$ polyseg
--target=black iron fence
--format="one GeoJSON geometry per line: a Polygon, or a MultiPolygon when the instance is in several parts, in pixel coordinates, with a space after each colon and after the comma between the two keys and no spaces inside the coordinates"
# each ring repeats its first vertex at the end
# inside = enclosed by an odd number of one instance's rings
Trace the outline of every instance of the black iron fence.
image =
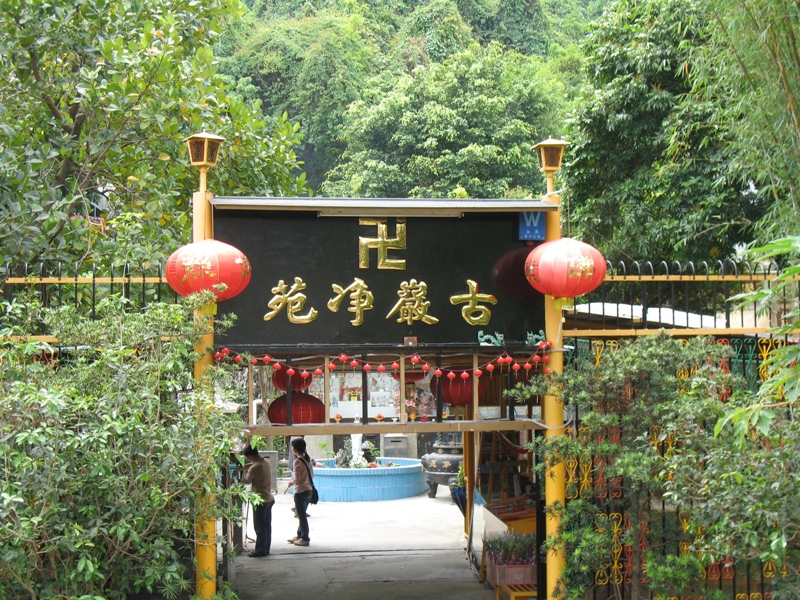
{"type": "MultiPolygon", "coordinates": [[[[94,317],[99,302],[106,298],[116,296],[125,298],[133,311],[154,302],[175,302],[178,296],[168,285],[161,264],[145,268],[133,267],[128,264],[112,267],[102,267],[95,265],[68,265],[58,262],[41,261],[36,263],[26,263],[19,265],[6,264],[0,273],[0,297],[9,302],[19,297],[34,298],[44,307],[53,308],[70,304],[94,317]]],[[[42,330],[42,335],[46,335],[46,331],[42,330]]]]}
{"type": "Polygon", "coordinates": [[[665,328],[677,335],[682,330],[729,330],[741,333],[755,333],[779,324],[788,310],[797,305],[800,295],[797,287],[774,303],[766,306],[744,305],[738,297],[761,286],[770,286],[780,273],[777,263],[738,263],[721,261],[711,265],[705,263],[693,264],[637,262],[627,265],[620,263],[614,266],[607,262],[607,276],[599,288],[576,303],[573,309],[565,311],[564,331],[567,336],[573,331],[599,330],[642,331],[665,328]]]}

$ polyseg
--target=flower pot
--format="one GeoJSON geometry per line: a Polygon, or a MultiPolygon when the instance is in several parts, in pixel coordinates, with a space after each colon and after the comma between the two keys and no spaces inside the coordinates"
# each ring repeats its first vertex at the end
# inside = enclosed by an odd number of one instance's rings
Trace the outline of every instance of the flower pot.
{"type": "Polygon", "coordinates": [[[487,568],[487,579],[489,583],[496,587],[504,585],[524,585],[536,583],[536,569],[535,565],[496,565],[490,562],[487,568]]]}

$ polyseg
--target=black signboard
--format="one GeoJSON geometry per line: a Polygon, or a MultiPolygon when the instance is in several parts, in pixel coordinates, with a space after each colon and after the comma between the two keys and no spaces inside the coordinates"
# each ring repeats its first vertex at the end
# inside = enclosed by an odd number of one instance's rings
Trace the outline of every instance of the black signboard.
{"type": "Polygon", "coordinates": [[[398,347],[416,340],[418,347],[477,346],[485,336],[502,335],[509,345],[524,344],[527,335],[543,329],[543,299],[525,280],[523,264],[531,248],[519,239],[519,221],[516,213],[473,213],[459,218],[441,217],[371,218],[318,216],[313,212],[215,209],[214,237],[243,251],[252,264],[252,278],[247,288],[238,296],[219,305],[220,313],[236,313],[238,321],[219,343],[253,352],[301,346],[348,348],[371,346],[398,347]]]}

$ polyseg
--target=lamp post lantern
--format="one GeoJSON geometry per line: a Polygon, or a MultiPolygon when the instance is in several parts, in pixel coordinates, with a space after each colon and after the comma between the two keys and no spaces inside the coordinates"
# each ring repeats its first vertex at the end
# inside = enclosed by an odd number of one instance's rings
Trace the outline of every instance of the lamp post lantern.
{"type": "Polygon", "coordinates": [[[221,143],[226,139],[215,134],[203,131],[185,139],[189,150],[189,157],[191,165],[199,168],[199,190],[193,194],[193,232],[192,241],[196,242],[212,238],[212,222],[209,203],[210,197],[207,191],[207,169],[216,166],[221,143]]]}
{"type": "Polygon", "coordinates": [[[545,173],[547,180],[547,193],[551,195],[554,191],[554,173],[561,169],[562,160],[565,147],[570,144],[566,141],[549,138],[533,146],[537,154],[540,171],[545,173]]]}
{"type": "MultiPolygon", "coordinates": [[[[546,223],[545,238],[547,242],[561,239],[561,197],[555,193],[554,175],[561,167],[564,149],[569,143],[565,141],[550,138],[535,145],[540,169],[547,177],[547,194],[544,199],[558,206],[559,210],[546,212],[546,223]]],[[[551,353],[549,368],[555,373],[563,373],[563,346],[562,323],[563,318],[561,308],[551,294],[545,294],[545,337],[558,351],[551,353]]],[[[564,463],[560,463],[551,468],[545,478],[545,500],[547,507],[553,507],[557,504],[564,506],[566,501],[566,472],[564,463]]],[[[543,415],[546,426],[545,437],[551,437],[564,434],[564,416],[563,405],[559,397],[554,395],[545,395],[543,402],[543,415]]],[[[548,600],[556,599],[555,586],[565,567],[564,550],[551,550],[547,557],[546,566],[546,588],[548,600]]],[[[545,531],[548,538],[558,536],[559,519],[553,516],[547,516],[545,531]]]]}
{"type": "MultiPolygon", "coordinates": [[[[198,167],[200,173],[199,190],[193,194],[193,225],[192,242],[198,242],[213,238],[212,221],[210,207],[210,194],[207,190],[207,168],[216,166],[223,137],[211,133],[203,132],[191,136],[185,140],[188,146],[191,165],[198,167]]],[[[204,600],[210,600],[216,593],[217,567],[216,544],[216,521],[213,515],[214,497],[206,495],[201,497],[196,522],[196,541],[195,545],[196,557],[196,596],[204,600]]],[[[216,311],[216,303],[212,303],[196,311],[196,319],[205,321],[206,329],[194,350],[199,357],[194,366],[194,378],[197,383],[197,407],[202,419],[207,407],[199,404],[207,402],[206,395],[213,403],[213,390],[202,390],[200,382],[206,369],[213,366],[214,326],[214,315],[216,311]]],[[[213,456],[203,457],[213,461],[213,456]]]]}
{"type": "Polygon", "coordinates": [[[206,178],[207,168],[216,166],[217,161],[221,144],[226,139],[220,136],[203,131],[203,132],[190,136],[184,140],[188,145],[190,162],[192,166],[197,166],[200,171],[200,182],[199,191],[206,192],[206,178]]]}

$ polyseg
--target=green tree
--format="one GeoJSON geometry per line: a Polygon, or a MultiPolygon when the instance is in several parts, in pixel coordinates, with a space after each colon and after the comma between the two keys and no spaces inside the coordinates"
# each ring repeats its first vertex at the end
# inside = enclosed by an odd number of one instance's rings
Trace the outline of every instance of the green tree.
{"type": "Polygon", "coordinates": [[[707,260],[728,258],[737,244],[750,241],[750,227],[763,213],[763,206],[751,198],[728,167],[735,151],[729,144],[728,129],[706,124],[717,105],[697,102],[689,96],[690,49],[706,43],[705,15],[699,3],[679,0],[621,0],[611,5],[591,34],[586,49],[586,66],[590,85],[578,101],[578,108],[570,120],[568,138],[571,142],[564,177],[568,189],[565,199],[575,228],[582,239],[596,246],[610,259],[707,260]]]}
{"type": "Polygon", "coordinates": [[[498,42],[523,54],[545,56],[548,52],[548,41],[550,33],[541,2],[532,2],[528,0],[500,0],[488,2],[484,0],[456,0],[463,18],[474,28],[477,39],[483,43],[498,42]]]}
{"type": "Polygon", "coordinates": [[[537,192],[543,187],[531,146],[546,137],[558,118],[555,102],[560,88],[539,60],[504,50],[498,43],[485,48],[474,45],[467,51],[453,55],[442,64],[433,63],[419,67],[410,74],[397,79],[388,77],[371,85],[369,97],[350,105],[341,137],[347,148],[341,161],[321,189],[327,195],[375,197],[452,197],[457,194],[488,198],[537,192]]]}
{"type": "Polygon", "coordinates": [[[305,135],[302,156],[308,175],[310,185],[316,187],[333,165],[343,149],[335,134],[342,125],[343,112],[350,103],[360,98],[367,76],[377,68],[373,65],[380,51],[371,38],[373,25],[366,23],[362,14],[321,9],[313,17],[295,18],[286,16],[254,21],[253,30],[231,34],[236,39],[226,42],[226,54],[221,63],[221,73],[237,83],[236,92],[259,100],[266,115],[279,115],[287,112],[302,123],[305,135]]]}
{"type": "MultiPolygon", "coordinates": [[[[223,58],[221,70],[231,81],[234,92],[244,98],[260,99],[266,115],[287,112],[301,121],[306,137],[300,155],[305,164],[310,186],[317,190],[351,144],[361,144],[357,137],[342,137],[347,108],[358,100],[372,106],[377,96],[391,90],[400,78],[411,74],[415,68],[442,64],[456,53],[469,53],[468,46],[476,41],[485,46],[496,42],[522,55],[535,54],[550,64],[533,68],[552,101],[564,113],[571,106],[584,80],[581,51],[577,44],[585,35],[590,21],[608,0],[549,0],[545,3],[514,0],[495,2],[448,0],[323,0],[316,2],[254,0],[247,15],[224,35],[217,47],[223,58]]],[[[563,125],[554,119],[543,137],[562,131],[563,125]]]]}
{"type": "Polygon", "coordinates": [[[763,244],[777,237],[796,234],[800,220],[800,100],[800,55],[797,50],[797,40],[800,33],[800,5],[788,0],[701,0],[708,17],[709,43],[689,48],[694,101],[713,103],[718,109],[710,115],[708,127],[726,129],[736,152],[730,160],[730,169],[769,210],[758,226],[758,241],[763,244]]]}
{"type": "Polygon", "coordinates": [[[405,71],[410,71],[418,65],[430,62],[444,62],[450,55],[466,49],[473,42],[471,30],[462,18],[455,3],[449,0],[434,0],[416,8],[404,22],[398,34],[398,39],[393,48],[394,69],[405,71]]]}
{"type": "Polygon", "coordinates": [[[98,598],[121,599],[134,592],[157,591],[171,598],[187,586],[183,573],[193,554],[194,524],[202,496],[215,494],[214,517],[241,520],[241,502],[249,496],[239,488],[224,489],[217,477],[241,431],[241,418],[224,415],[213,407],[213,396],[196,391],[215,388],[213,382],[229,387],[230,378],[216,368],[207,372],[203,384],[193,387],[191,368],[204,323],[193,319],[192,310],[208,299],[193,298],[183,305],[154,304],[141,311],[129,311],[122,300],[112,298],[99,304],[95,321],[81,316],[73,306],[54,311],[39,311],[33,302],[4,304],[0,333],[0,389],[7,400],[0,405],[0,555],[0,598],[98,598]],[[12,342],[11,336],[38,333],[42,318],[62,345],[59,351],[37,342],[12,342]]]}
{"type": "Polygon", "coordinates": [[[200,0],[190,3],[173,0],[89,0],[9,1],[0,12],[0,222],[0,263],[27,260],[106,261],[126,259],[124,247],[114,243],[113,229],[104,239],[90,234],[86,215],[134,215],[151,261],[159,262],[188,237],[189,203],[196,175],[188,168],[182,138],[205,128],[227,137],[222,166],[211,174],[211,185],[217,193],[302,194],[306,189],[293,148],[300,142],[299,132],[286,118],[270,123],[259,116],[258,107],[228,96],[218,75],[211,48],[225,19],[235,16],[236,0],[200,0]],[[102,253],[93,246],[99,239],[102,253]]]}

